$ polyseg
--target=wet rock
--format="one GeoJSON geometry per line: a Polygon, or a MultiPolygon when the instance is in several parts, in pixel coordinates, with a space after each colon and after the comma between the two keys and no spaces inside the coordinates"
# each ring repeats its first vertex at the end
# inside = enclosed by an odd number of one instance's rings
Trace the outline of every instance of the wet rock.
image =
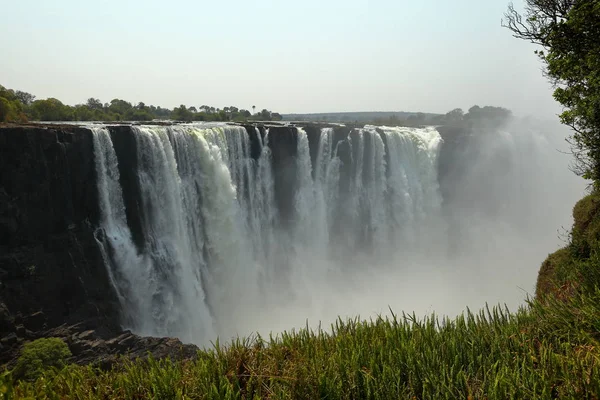
{"type": "Polygon", "coordinates": [[[18,342],[18,338],[16,333],[11,333],[7,335],[0,340],[0,343],[9,347],[10,347],[18,342]]]}
{"type": "Polygon", "coordinates": [[[78,356],[82,354],[87,348],[86,343],[83,341],[73,341],[67,344],[73,356],[77,357],[78,356]]]}
{"type": "Polygon", "coordinates": [[[26,337],[26,329],[23,325],[20,325],[16,326],[16,332],[17,336],[22,338],[26,337]]]}
{"type": "Polygon", "coordinates": [[[40,311],[32,314],[24,318],[23,323],[24,327],[32,331],[39,331],[43,329],[46,323],[46,318],[43,312],[40,311]]]}
{"type": "Polygon", "coordinates": [[[95,331],[93,330],[87,330],[77,335],[73,335],[76,336],[78,340],[86,340],[94,337],[95,333],[95,331]]]}
{"type": "Polygon", "coordinates": [[[297,153],[298,133],[296,127],[286,126],[271,127],[269,131],[269,139],[268,144],[272,152],[272,156],[275,199],[280,217],[280,221],[283,226],[287,226],[293,221],[295,209],[294,198],[297,188],[297,153]]]}
{"type": "Polygon", "coordinates": [[[0,304],[0,334],[4,332],[9,332],[14,331],[14,318],[13,318],[5,304],[1,303],[0,304]]]}

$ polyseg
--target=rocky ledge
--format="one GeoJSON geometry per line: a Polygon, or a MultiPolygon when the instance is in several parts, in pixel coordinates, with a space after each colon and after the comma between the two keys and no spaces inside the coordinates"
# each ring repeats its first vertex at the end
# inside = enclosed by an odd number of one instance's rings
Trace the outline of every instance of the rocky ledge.
{"type": "Polygon", "coordinates": [[[44,319],[43,313],[39,312],[22,321],[24,325],[17,325],[15,331],[5,336],[0,343],[0,362],[10,369],[15,365],[22,343],[44,337],[54,337],[62,339],[68,346],[72,354],[70,362],[82,365],[90,364],[103,369],[110,369],[116,364],[128,359],[132,360],[151,356],[156,359],[167,358],[174,360],[191,360],[195,358],[199,350],[197,346],[183,343],[176,338],[168,338],[142,337],[134,334],[127,330],[110,331],[93,323],[80,323],[72,325],[64,325],[46,330],[42,329],[35,332],[29,329],[41,328],[38,324],[43,323],[44,319]]]}

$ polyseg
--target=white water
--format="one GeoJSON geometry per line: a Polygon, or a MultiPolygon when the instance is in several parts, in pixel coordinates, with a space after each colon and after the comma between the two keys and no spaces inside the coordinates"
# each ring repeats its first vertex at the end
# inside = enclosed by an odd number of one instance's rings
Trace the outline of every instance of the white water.
{"type": "MultiPolygon", "coordinates": [[[[386,311],[389,304],[396,310],[437,311],[441,313],[457,313],[475,297],[463,301],[458,283],[472,272],[474,258],[449,257],[449,226],[461,226],[460,240],[478,241],[471,228],[478,225],[458,212],[450,218],[442,214],[442,200],[436,172],[441,139],[436,129],[364,127],[348,137],[352,165],[345,165],[340,156],[341,142],[335,143],[333,128],[322,129],[313,166],[308,135],[299,127],[295,166],[297,186],[294,190],[292,223],[287,228],[279,224],[271,150],[268,144],[271,132],[259,144],[261,155],[256,161],[250,157],[250,138],[243,127],[214,125],[133,126],[137,150],[137,171],[141,196],[139,201],[144,245],[140,250],[133,244],[126,217],[117,159],[107,128],[93,128],[105,259],[125,313],[124,326],[144,335],[174,336],[203,346],[219,336],[230,337],[258,331],[265,333],[302,326],[306,323],[330,322],[338,316],[370,315],[386,311]]],[[[476,246],[462,243],[464,253],[477,252],[476,246]]],[[[465,184],[465,195],[473,195],[478,189],[465,184]]],[[[485,221],[485,230],[497,225],[485,221]]]]}

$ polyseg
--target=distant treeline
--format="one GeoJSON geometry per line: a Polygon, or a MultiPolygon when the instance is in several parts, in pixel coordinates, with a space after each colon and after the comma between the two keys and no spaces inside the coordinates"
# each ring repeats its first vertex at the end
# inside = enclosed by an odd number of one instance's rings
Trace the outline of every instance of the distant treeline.
{"type": "Polygon", "coordinates": [[[356,112],[334,113],[296,114],[287,114],[283,115],[283,120],[294,121],[302,121],[352,123],[395,126],[405,126],[414,127],[430,125],[467,125],[484,121],[489,124],[496,125],[504,123],[512,114],[510,110],[504,108],[488,106],[482,107],[475,105],[469,109],[466,114],[460,107],[445,114],[437,114],[417,112],[416,113],[404,112],[356,112]]]}
{"type": "Polygon", "coordinates": [[[149,121],[156,120],[197,121],[234,121],[241,122],[250,120],[273,121],[278,121],[282,119],[280,114],[264,109],[256,113],[253,105],[253,112],[232,106],[221,109],[205,105],[198,107],[181,105],[171,110],[159,106],[147,105],[141,102],[136,105],[121,99],[113,99],[109,103],[105,103],[95,98],[89,98],[86,103],[73,106],[66,105],[56,98],[50,98],[42,100],[36,100],[35,96],[29,93],[17,90],[7,89],[0,84],[0,122],[55,121],[149,121]]]}

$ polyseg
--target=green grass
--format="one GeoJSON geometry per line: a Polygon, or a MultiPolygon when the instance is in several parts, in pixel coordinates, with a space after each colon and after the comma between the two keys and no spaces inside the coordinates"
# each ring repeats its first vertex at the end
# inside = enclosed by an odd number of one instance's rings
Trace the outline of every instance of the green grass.
{"type": "Polygon", "coordinates": [[[486,309],[476,314],[468,312],[453,320],[432,317],[421,320],[406,315],[389,319],[338,321],[328,333],[304,329],[267,340],[256,338],[236,341],[226,346],[216,345],[213,350],[199,352],[197,361],[179,362],[149,360],[126,363],[113,371],[105,372],[89,367],[69,366],[59,371],[50,371],[34,382],[21,381],[14,383],[9,375],[0,376],[0,391],[5,399],[20,398],[51,399],[238,399],[290,399],[391,399],[395,398],[440,399],[512,399],[516,398],[545,399],[560,398],[597,399],[600,392],[600,290],[575,296],[567,302],[558,299],[531,303],[529,307],[512,314],[500,308],[486,309]]]}
{"type": "Polygon", "coordinates": [[[386,319],[337,321],[328,331],[303,329],[268,338],[239,339],[224,346],[217,342],[213,349],[199,352],[196,361],[180,362],[150,360],[126,361],[111,371],[71,365],[60,370],[50,369],[35,381],[18,381],[9,373],[0,374],[0,399],[390,399],[600,399],[600,250],[597,232],[600,232],[600,203],[594,195],[582,200],[574,209],[575,222],[569,246],[549,256],[540,269],[536,297],[514,314],[499,307],[485,309],[476,313],[467,312],[452,320],[432,316],[423,320],[407,314],[386,319]]]}

